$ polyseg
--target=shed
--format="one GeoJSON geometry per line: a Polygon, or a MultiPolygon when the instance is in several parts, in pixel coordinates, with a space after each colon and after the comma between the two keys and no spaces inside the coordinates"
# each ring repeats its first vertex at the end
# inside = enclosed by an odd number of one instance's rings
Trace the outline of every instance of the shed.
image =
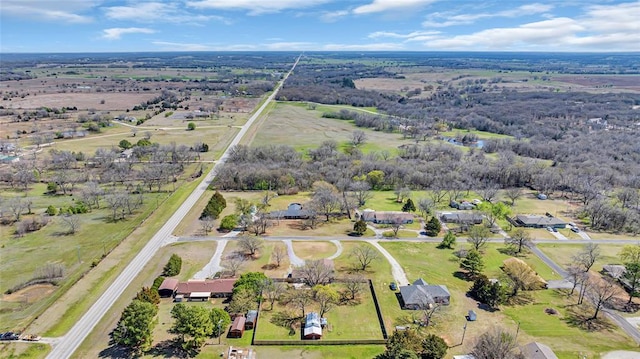
{"type": "Polygon", "coordinates": [[[468,311],[467,320],[470,321],[476,321],[477,317],[476,313],[472,310],[470,310],[468,311]]]}
{"type": "Polygon", "coordinates": [[[303,339],[317,340],[322,338],[322,329],[319,314],[315,312],[310,312],[312,313],[308,313],[305,319],[305,323],[303,335],[303,339]]]}
{"type": "Polygon", "coordinates": [[[179,294],[175,296],[174,299],[175,302],[183,302],[184,299],[184,295],[180,294],[179,294]]]}
{"type": "Polygon", "coordinates": [[[228,337],[233,338],[242,338],[245,328],[245,317],[241,316],[237,316],[234,320],[229,331],[228,336],[228,337]]]}
{"type": "Polygon", "coordinates": [[[249,310],[246,317],[245,324],[245,329],[247,330],[252,329],[255,327],[257,320],[258,312],[255,310],[249,310]]]}
{"type": "Polygon", "coordinates": [[[525,359],[558,359],[555,353],[547,346],[541,343],[536,342],[532,342],[520,348],[522,353],[522,354],[525,359]]]}
{"type": "Polygon", "coordinates": [[[179,282],[178,279],[172,278],[166,278],[159,287],[158,290],[160,297],[168,297],[173,296],[174,293],[177,287],[179,282]]]}

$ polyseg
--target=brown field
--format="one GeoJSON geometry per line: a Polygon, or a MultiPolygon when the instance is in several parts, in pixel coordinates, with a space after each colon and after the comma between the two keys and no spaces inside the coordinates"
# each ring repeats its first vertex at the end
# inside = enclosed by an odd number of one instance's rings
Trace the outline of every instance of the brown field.
{"type": "Polygon", "coordinates": [[[68,107],[76,107],[80,110],[93,109],[100,111],[124,111],[133,107],[156,96],[158,93],[127,93],[123,92],[115,93],[94,93],[52,93],[40,94],[23,98],[15,98],[10,101],[4,100],[0,102],[0,104],[6,108],[21,109],[35,109],[43,107],[55,108],[68,107]]]}
{"type": "Polygon", "coordinates": [[[6,294],[2,296],[2,301],[11,302],[34,302],[46,297],[53,292],[56,288],[56,286],[49,284],[35,284],[22,289],[10,294],[6,294]]]}

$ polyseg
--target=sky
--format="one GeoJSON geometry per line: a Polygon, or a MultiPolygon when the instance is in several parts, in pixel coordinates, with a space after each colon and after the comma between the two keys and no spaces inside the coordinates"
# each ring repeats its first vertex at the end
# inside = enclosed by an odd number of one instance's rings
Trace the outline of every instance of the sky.
{"type": "Polygon", "coordinates": [[[0,53],[25,52],[130,52],[153,51],[525,51],[548,52],[625,52],[640,51],[640,1],[608,0],[541,0],[537,1],[483,0],[169,0],[163,1],[117,0],[0,0],[0,53]]]}

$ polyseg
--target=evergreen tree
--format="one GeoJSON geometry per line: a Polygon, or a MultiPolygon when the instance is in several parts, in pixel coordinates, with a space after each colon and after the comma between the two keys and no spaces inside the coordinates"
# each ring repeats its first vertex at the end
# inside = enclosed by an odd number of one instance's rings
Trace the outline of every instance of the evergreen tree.
{"type": "Polygon", "coordinates": [[[211,197],[206,206],[201,214],[200,219],[203,219],[207,217],[210,217],[214,219],[217,219],[224,208],[226,208],[226,201],[222,195],[217,190],[212,197],[211,197]]]}
{"type": "Polygon", "coordinates": [[[181,257],[176,254],[172,254],[172,255],[169,260],[165,266],[163,270],[163,275],[168,277],[175,276],[179,274],[181,270],[182,261],[181,257]]]}
{"type": "Polygon", "coordinates": [[[150,303],[137,300],[134,300],[125,308],[119,321],[116,327],[111,334],[113,341],[117,344],[129,348],[135,352],[143,352],[151,348],[153,339],[152,335],[156,322],[155,318],[157,314],[158,308],[154,305],[150,303]]]}
{"type": "Polygon", "coordinates": [[[442,241],[438,246],[438,248],[454,249],[456,242],[456,236],[450,231],[448,231],[444,237],[442,241]]]}
{"type": "Polygon", "coordinates": [[[441,225],[438,219],[434,216],[433,216],[429,222],[425,225],[425,231],[427,236],[434,237],[438,235],[441,229],[441,225]]]}
{"type": "Polygon", "coordinates": [[[367,226],[365,221],[361,219],[354,223],[354,226],[353,231],[357,234],[361,236],[362,235],[366,232],[367,226]]]}
{"type": "Polygon", "coordinates": [[[416,210],[416,208],[414,202],[409,198],[408,198],[402,208],[402,211],[405,212],[415,212],[416,210]]]}
{"type": "Polygon", "coordinates": [[[213,327],[213,331],[212,336],[216,337],[220,336],[231,323],[231,320],[228,312],[220,308],[212,308],[210,312],[210,316],[213,327]]]}
{"type": "Polygon", "coordinates": [[[156,306],[158,306],[160,302],[160,297],[158,291],[155,289],[147,287],[143,287],[137,294],[135,298],[135,300],[137,300],[150,303],[156,306]]]}
{"type": "Polygon", "coordinates": [[[447,343],[439,336],[433,334],[429,334],[423,339],[422,344],[422,351],[420,354],[420,359],[440,359],[444,358],[448,349],[447,343]]]}
{"type": "Polygon", "coordinates": [[[461,268],[467,271],[471,277],[474,277],[481,273],[484,267],[484,263],[480,253],[476,250],[471,249],[467,254],[460,264],[461,268]]]}

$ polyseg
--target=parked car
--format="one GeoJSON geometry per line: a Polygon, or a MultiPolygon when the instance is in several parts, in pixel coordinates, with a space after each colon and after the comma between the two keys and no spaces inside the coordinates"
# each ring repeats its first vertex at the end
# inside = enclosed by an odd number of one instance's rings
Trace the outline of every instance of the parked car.
{"type": "Polygon", "coordinates": [[[575,232],[573,233],[578,233],[579,231],[580,230],[576,227],[571,227],[571,231],[575,232]]]}
{"type": "Polygon", "coordinates": [[[397,284],[395,282],[391,282],[389,286],[391,290],[396,291],[397,289],[397,284]]]}
{"type": "Polygon", "coordinates": [[[558,230],[554,227],[552,227],[552,231],[554,232],[558,232],[558,230]]]}
{"type": "Polygon", "coordinates": [[[553,232],[553,231],[552,227],[548,227],[550,226],[546,227],[546,228],[549,232],[553,232]]]}
{"type": "Polygon", "coordinates": [[[3,333],[0,337],[0,340],[17,340],[19,339],[19,335],[15,333],[11,332],[5,332],[7,333],[3,333]]]}

